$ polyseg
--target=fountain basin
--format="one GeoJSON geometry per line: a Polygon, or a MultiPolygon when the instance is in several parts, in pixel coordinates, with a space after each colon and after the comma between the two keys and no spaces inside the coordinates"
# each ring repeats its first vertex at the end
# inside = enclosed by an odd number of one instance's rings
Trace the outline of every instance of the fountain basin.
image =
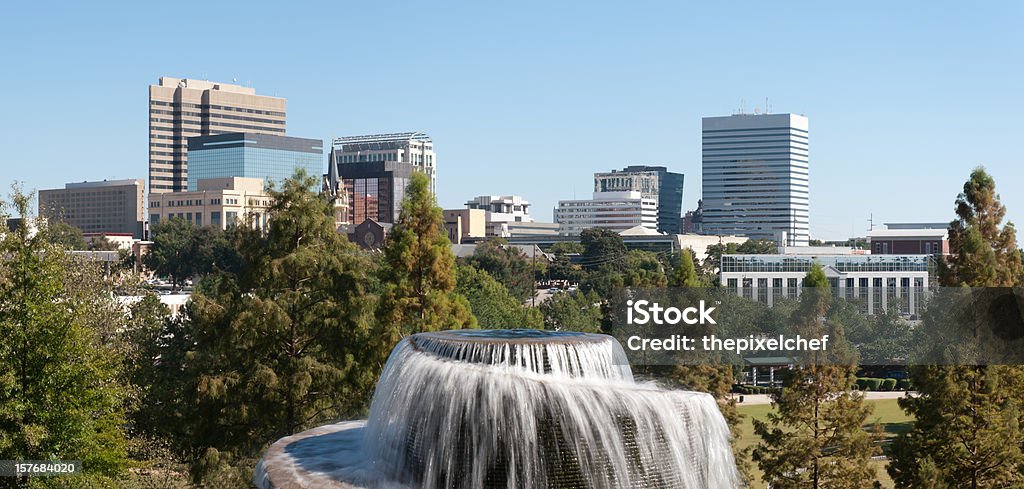
{"type": "Polygon", "coordinates": [[[261,489],[311,487],[366,488],[579,488],[609,489],[622,487],[698,489],[738,487],[738,479],[729,441],[729,430],[712,396],[701,393],[669,390],[634,382],[619,343],[605,335],[518,330],[478,331],[421,333],[404,339],[394,348],[377,385],[368,420],[327,425],[280,440],[267,451],[253,478],[261,489]]]}

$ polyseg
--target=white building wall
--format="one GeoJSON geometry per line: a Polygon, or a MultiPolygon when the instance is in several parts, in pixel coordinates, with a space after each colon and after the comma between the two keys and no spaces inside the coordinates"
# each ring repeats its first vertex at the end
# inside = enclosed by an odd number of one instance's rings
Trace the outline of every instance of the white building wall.
{"type": "Polygon", "coordinates": [[[558,207],[555,211],[555,221],[559,226],[559,235],[578,236],[583,230],[591,228],[604,228],[619,232],[638,226],[657,231],[657,200],[642,198],[640,192],[595,192],[592,200],[569,200],[559,201],[558,207]]]}

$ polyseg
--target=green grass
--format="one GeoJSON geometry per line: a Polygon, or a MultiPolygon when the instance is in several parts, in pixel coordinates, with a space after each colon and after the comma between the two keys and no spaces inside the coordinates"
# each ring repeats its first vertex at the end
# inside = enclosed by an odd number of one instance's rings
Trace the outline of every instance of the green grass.
{"type": "MultiPolygon", "coordinates": [[[[869,430],[874,423],[880,424],[886,441],[883,445],[883,451],[895,436],[910,429],[913,418],[905,414],[899,406],[896,399],[866,400],[867,405],[873,406],[874,410],[868,418],[868,423],[864,428],[869,430]]],[[[771,405],[738,405],[738,411],[744,416],[738,446],[742,449],[756,445],[760,440],[754,433],[752,419],[759,419],[763,420],[772,409],[771,405]]],[[[885,470],[887,461],[872,462],[876,467],[876,474],[883,487],[892,488],[893,484],[885,470]]],[[[757,467],[755,462],[753,466],[753,478],[751,488],[762,489],[766,486],[761,479],[761,472],[757,467]]]]}

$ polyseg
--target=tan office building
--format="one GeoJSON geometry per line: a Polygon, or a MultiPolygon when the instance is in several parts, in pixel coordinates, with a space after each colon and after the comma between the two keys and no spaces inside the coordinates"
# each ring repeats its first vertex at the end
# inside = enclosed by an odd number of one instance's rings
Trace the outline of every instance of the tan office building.
{"type": "Polygon", "coordinates": [[[102,233],[129,234],[140,240],[143,236],[143,224],[145,213],[144,200],[145,182],[141,179],[130,179],[94,182],[69,183],[62,189],[39,190],[38,203],[39,214],[50,222],[62,221],[78,228],[85,234],[102,233]]]}
{"type": "Polygon", "coordinates": [[[449,239],[453,244],[461,244],[464,238],[482,238],[486,236],[486,211],[479,209],[452,209],[443,211],[446,231],[449,239]]]}
{"type": "Polygon", "coordinates": [[[238,85],[198,80],[161,77],[158,84],[149,86],[149,139],[149,189],[151,194],[186,191],[188,187],[187,143],[188,137],[244,132],[251,132],[278,135],[285,135],[286,100],[282,98],[257,95],[255,89],[238,85]]]}
{"type": "Polygon", "coordinates": [[[264,180],[259,178],[229,177],[200,180],[195,191],[167,193],[150,193],[149,198],[150,228],[173,217],[178,217],[198,226],[214,226],[224,229],[250,219],[254,228],[265,229],[267,222],[267,209],[271,203],[271,197],[264,193],[264,180]]]}

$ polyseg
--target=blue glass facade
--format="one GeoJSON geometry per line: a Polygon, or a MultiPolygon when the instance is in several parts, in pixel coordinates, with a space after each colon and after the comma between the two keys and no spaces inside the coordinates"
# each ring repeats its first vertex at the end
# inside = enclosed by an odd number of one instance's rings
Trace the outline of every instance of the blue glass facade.
{"type": "Polygon", "coordinates": [[[322,141],[317,139],[299,138],[251,133],[232,133],[210,136],[193,137],[188,139],[188,190],[195,191],[200,180],[214,178],[237,177],[262,178],[269,184],[280,185],[281,181],[292,176],[297,168],[303,168],[309,176],[319,177],[323,172],[324,159],[322,141]]]}

